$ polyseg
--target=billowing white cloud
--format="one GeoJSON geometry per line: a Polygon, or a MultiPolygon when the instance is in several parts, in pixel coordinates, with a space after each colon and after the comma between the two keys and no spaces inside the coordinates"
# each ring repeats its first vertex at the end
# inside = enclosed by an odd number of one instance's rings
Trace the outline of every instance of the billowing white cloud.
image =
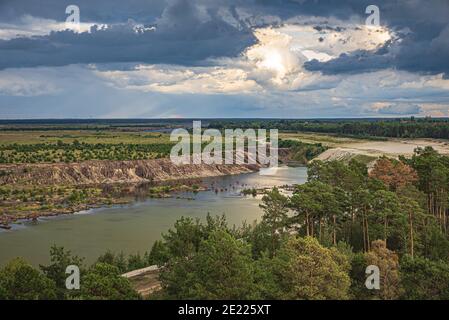
{"type": "Polygon", "coordinates": [[[210,59],[208,63],[213,66],[204,67],[164,65],[150,66],[140,65],[129,70],[112,70],[104,71],[98,70],[97,74],[111,81],[118,87],[146,91],[154,91],[168,93],[245,93],[266,90],[282,90],[305,91],[333,88],[341,78],[337,76],[324,76],[307,71],[303,67],[304,62],[315,58],[320,55],[330,59],[340,54],[344,47],[343,43],[349,46],[351,50],[366,47],[378,47],[390,38],[388,31],[380,27],[376,32],[376,38],[370,37],[373,29],[350,25],[340,21],[341,26],[334,29],[327,29],[323,27],[304,25],[287,25],[280,28],[261,28],[254,31],[258,43],[250,47],[238,58],[220,59],[210,59]],[[331,40],[321,40],[326,36],[331,40]]]}
{"type": "Polygon", "coordinates": [[[184,67],[165,65],[139,65],[131,70],[114,70],[102,71],[95,69],[95,73],[100,77],[112,83],[118,88],[132,90],[138,90],[146,92],[158,92],[171,94],[192,93],[208,94],[213,93],[229,93],[240,94],[261,90],[260,86],[253,80],[248,79],[247,75],[242,69],[217,67],[184,67]]]}

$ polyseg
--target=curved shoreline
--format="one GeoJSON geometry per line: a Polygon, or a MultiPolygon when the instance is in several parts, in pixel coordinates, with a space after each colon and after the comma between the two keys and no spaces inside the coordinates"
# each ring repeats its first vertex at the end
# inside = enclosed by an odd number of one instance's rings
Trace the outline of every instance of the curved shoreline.
{"type": "MultiPolygon", "coordinates": [[[[208,178],[228,176],[256,172],[260,169],[260,165],[231,165],[225,170],[220,170],[219,166],[215,166],[216,170],[212,176],[210,171],[195,171],[197,174],[192,177],[187,177],[180,179],[173,177],[160,181],[154,181],[150,184],[148,181],[138,182],[112,182],[100,184],[101,186],[108,187],[115,187],[127,189],[136,189],[148,186],[150,191],[151,186],[158,189],[163,188],[165,189],[155,193],[145,194],[142,196],[149,199],[154,198],[164,198],[171,197],[172,192],[187,191],[204,191],[208,189],[204,186],[192,184],[204,178],[208,178]],[[171,189],[165,190],[166,186],[171,189]],[[173,186],[176,181],[177,185],[173,186]]],[[[117,205],[133,203],[136,199],[136,194],[130,193],[118,198],[97,198],[99,197],[85,199],[84,203],[79,203],[61,208],[55,208],[47,211],[37,208],[34,210],[24,211],[0,215],[0,229],[11,229],[11,225],[19,221],[31,221],[36,220],[41,217],[52,217],[73,214],[77,212],[93,209],[110,205],[117,205]]],[[[89,185],[69,186],[71,187],[83,189],[89,185]]],[[[98,185],[91,185],[95,187],[98,185]]]]}

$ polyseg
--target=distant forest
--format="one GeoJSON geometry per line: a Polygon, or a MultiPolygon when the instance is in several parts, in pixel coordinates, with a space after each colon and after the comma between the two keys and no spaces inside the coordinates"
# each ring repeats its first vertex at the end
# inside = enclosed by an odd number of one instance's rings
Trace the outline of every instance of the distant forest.
{"type": "Polygon", "coordinates": [[[412,117],[405,119],[320,119],[301,120],[285,119],[268,119],[214,120],[210,122],[209,127],[218,129],[235,128],[253,128],[276,129],[283,131],[327,133],[349,136],[366,137],[422,138],[434,138],[449,139],[449,119],[443,118],[432,119],[430,118],[422,118],[416,119],[412,117]]]}
{"type": "Polygon", "coordinates": [[[179,127],[190,128],[193,120],[201,120],[204,128],[224,129],[243,128],[253,128],[276,129],[286,132],[309,132],[335,134],[342,136],[349,136],[370,138],[371,137],[416,138],[432,138],[449,139],[449,118],[419,118],[412,117],[408,118],[393,118],[389,119],[381,118],[347,119],[260,119],[253,118],[229,119],[108,119],[52,119],[18,120],[0,120],[0,131],[35,131],[58,130],[118,130],[127,131],[131,129],[157,131],[155,130],[171,129],[179,127]]]}

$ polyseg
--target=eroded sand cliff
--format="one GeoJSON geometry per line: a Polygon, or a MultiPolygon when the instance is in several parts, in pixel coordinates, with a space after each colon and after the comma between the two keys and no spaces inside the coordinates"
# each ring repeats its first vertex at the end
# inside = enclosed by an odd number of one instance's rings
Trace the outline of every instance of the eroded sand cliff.
{"type": "Polygon", "coordinates": [[[180,179],[187,179],[238,174],[256,171],[260,168],[260,165],[239,165],[235,164],[231,165],[209,165],[205,164],[195,165],[175,165],[168,159],[156,159],[151,160],[111,161],[89,161],[77,163],[36,164],[18,165],[4,165],[0,166],[0,185],[10,184],[35,185],[49,185],[53,184],[66,185],[82,185],[97,184],[120,183],[137,183],[166,181],[180,179]]]}

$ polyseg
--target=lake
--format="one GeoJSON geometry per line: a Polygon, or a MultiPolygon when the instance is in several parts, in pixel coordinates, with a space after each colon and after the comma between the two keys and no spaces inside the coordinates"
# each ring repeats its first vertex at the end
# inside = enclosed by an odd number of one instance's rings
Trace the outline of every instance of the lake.
{"type": "Polygon", "coordinates": [[[14,225],[12,230],[6,230],[0,231],[0,265],[4,265],[8,261],[15,257],[22,257],[34,265],[49,263],[49,249],[54,244],[65,247],[75,254],[86,258],[86,262],[90,263],[109,249],[115,252],[122,251],[126,254],[149,251],[155,240],[161,239],[161,234],[171,228],[176,220],[183,216],[204,219],[209,212],[212,216],[225,214],[230,225],[241,225],[242,221],[252,222],[256,220],[260,221],[262,212],[259,207],[260,197],[241,196],[240,191],[244,188],[256,187],[256,188],[296,184],[305,182],[307,178],[307,169],[303,167],[280,167],[274,175],[262,175],[254,173],[231,176],[203,179],[203,182],[214,190],[224,190],[217,193],[213,191],[205,191],[197,193],[175,193],[173,198],[161,199],[150,199],[122,206],[104,207],[70,215],[63,215],[56,217],[40,219],[36,222],[29,222],[14,225]]]}

